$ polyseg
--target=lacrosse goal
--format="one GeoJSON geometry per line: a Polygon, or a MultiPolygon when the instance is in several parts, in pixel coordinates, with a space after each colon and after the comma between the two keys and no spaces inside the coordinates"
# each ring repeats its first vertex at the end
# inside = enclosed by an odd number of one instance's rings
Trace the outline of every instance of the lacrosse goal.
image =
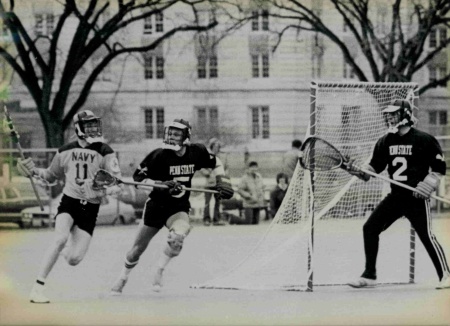
{"type": "MultiPolygon", "coordinates": [[[[191,286],[195,288],[250,289],[278,289],[304,291],[312,291],[315,285],[343,285],[359,276],[364,268],[364,255],[362,227],[369,214],[388,191],[390,185],[374,178],[365,183],[341,169],[321,172],[312,172],[302,169],[298,164],[283,203],[266,233],[245,259],[227,273],[203,284],[191,286]]],[[[398,98],[407,99],[414,103],[417,98],[417,83],[379,83],[361,82],[357,83],[311,82],[309,135],[320,137],[330,142],[344,154],[363,162],[369,161],[375,143],[387,130],[381,111],[390,100],[398,98]]],[[[407,220],[401,219],[382,234],[378,259],[378,283],[414,283],[415,235],[407,220]]]]}

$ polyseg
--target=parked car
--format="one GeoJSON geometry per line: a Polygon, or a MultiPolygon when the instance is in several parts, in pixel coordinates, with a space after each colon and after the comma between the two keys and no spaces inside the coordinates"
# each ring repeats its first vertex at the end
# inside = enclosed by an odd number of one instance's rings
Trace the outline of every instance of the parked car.
{"type": "MultiPolygon", "coordinates": [[[[0,184],[0,223],[17,223],[21,228],[25,227],[22,220],[21,211],[25,208],[39,205],[39,203],[28,180],[25,180],[28,182],[10,182],[6,184],[0,184]]],[[[39,196],[43,205],[47,205],[49,202],[49,197],[43,187],[36,185],[39,196]]],[[[39,206],[37,210],[40,210],[39,206]]]]}
{"type": "MultiPolygon", "coordinates": [[[[105,225],[128,224],[135,223],[136,219],[134,208],[131,205],[124,203],[117,199],[111,196],[103,197],[99,212],[96,225],[105,225]]],[[[54,220],[61,197],[61,195],[51,201],[50,205],[44,206],[44,211],[42,212],[39,207],[31,207],[22,210],[21,215],[22,224],[26,227],[38,226],[47,226],[54,225],[54,220]]]]}

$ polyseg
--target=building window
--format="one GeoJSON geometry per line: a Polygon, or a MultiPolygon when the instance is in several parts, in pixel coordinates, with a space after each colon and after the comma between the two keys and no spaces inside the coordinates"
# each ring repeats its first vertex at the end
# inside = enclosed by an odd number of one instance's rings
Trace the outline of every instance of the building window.
{"type": "Polygon", "coordinates": [[[145,55],[144,58],[144,78],[147,79],[152,79],[154,78],[159,79],[163,79],[164,77],[164,58],[161,56],[145,55]]]}
{"type": "Polygon", "coordinates": [[[270,135],[269,122],[270,122],[269,115],[269,106],[258,106],[254,107],[251,107],[252,123],[252,139],[269,139],[270,135]]]}
{"type": "Polygon", "coordinates": [[[198,74],[198,78],[202,79],[207,78],[217,78],[218,76],[218,63],[217,56],[215,55],[211,55],[209,56],[205,55],[201,55],[196,59],[198,60],[197,69],[198,74]]]}
{"type": "Polygon", "coordinates": [[[202,106],[194,108],[196,113],[196,123],[197,129],[196,133],[199,138],[204,140],[208,139],[212,137],[218,137],[219,135],[218,112],[218,108],[215,106],[202,106]]]}
{"type": "Polygon", "coordinates": [[[52,34],[54,29],[54,15],[51,13],[47,14],[35,14],[35,26],[34,30],[36,36],[48,36],[52,34]]]}
{"type": "Polygon", "coordinates": [[[144,111],[145,133],[145,139],[162,139],[164,136],[164,108],[160,107],[144,107],[144,111]]]}
{"type": "Polygon", "coordinates": [[[262,77],[266,78],[269,77],[269,70],[270,66],[269,61],[269,55],[267,54],[261,54],[257,55],[255,54],[251,56],[252,64],[252,77],[257,78],[262,77]]]}
{"type": "Polygon", "coordinates": [[[252,11],[252,31],[268,31],[269,29],[269,12],[268,10],[264,10],[260,9],[262,10],[256,10],[252,11]]]}
{"type": "Polygon", "coordinates": [[[447,28],[445,27],[439,27],[441,28],[436,28],[430,31],[429,38],[429,47],[431,48],[435,48],[439,46],[444,42],[446,42],[447,38],[447,28]]]}
{"type": "MultiPolygon", "coordinates": [[[[427,68],[429,69],[429,82],[435,82],[435,81],[446,77],[447,75],[447,66],[445,62],[444,65],[444,66],[437,67],[435,66],[427,68]]],[[[446,82],[443,84],[439,85],[439,87],[447,87],[447,82],[446,82]]]]}
{"type": "Polygon", "coordinates": [[[448,118],[447,111],[443,110],[430,110],[429,113],[429,124],[432,125],[441,125],[446,126],[448,122],[448,118]]]}
{"type": "Polygon", "coordinates": [[[143,33],[146,34],[153,34],[153,30],[156,33],[162,33],[164,30],[164,18],[163,13],[160,12],[145,18],[144,21],[144,29],[143,33]]]}

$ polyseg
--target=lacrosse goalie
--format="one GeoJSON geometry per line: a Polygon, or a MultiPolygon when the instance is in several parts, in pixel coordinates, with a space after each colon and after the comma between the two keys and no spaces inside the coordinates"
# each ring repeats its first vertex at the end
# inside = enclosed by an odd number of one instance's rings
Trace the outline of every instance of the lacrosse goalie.
{"type": "Polygon", "coordinates": [[[138,182],[142,182],[150,184],[155,183],[166,185],[167,189],[154,187],[147,200],[143,212],[143,217],[138,229],[133,245],[126,255],[123,268],[117,280],[111,288],[111,295],[121,294],[131,271],[138,263],[140,257],[146,249],[152,238],[165,226],[169,231],[167,243],[156,264],[156,272],[153,278],[152,289],[157,292],[161,289],[163,272],[170,260],[180,254],[185,240],[191,229],[189,218],[190,205],[189,200],[190,192],[185,190],[184,187],[190,187],[194,173],[203,168],[213,168],[216,174],[216,199],[230,199],[233,195],[230,179],[225,174],[223,166],[219,158],[209,153],[204,145],[196,143],[190,143],[191,129],[189,122],[182,119],[177,119],[165,127],[164,133],[163,146],[153,151],[145,157],[133,175],[133,179],[138,182]]]}
{"type": "Polygon", "coordinates": [[[20,174],[27,177],[33,176],[48,182],[53,182],[57,180],[65,180],[62,198],[59,205],[55,219],[55,238],[45,255],[35,283],[30,294],[30,303],[50,303],[49,299],[44,294],[45,285],[47,277],[57,261],[61,253],[70,266],[74,266],[81,262],[87,252],[93,233],[102,197],[109,195],[118,195],[122,189],[117,185],[106,188],[96,187],[93,178],[97,170],[104,169],[117,176],[121,176],[118,160],[113,150],[104,142],[102,134],[101,119],[88,110],[76,114],[73,119],[77,140],[69,143],[59,148],[49,167],[45,169],[36,167],[31,158],[27,158],[23,160],[18,159],[17,168],[20,174]]]}

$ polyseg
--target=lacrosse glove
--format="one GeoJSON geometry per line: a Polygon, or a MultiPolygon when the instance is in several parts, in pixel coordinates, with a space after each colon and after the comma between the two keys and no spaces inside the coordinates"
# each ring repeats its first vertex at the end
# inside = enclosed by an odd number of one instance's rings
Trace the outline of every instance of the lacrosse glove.
{"type": "Polygon", "coordinates": [[[213,188],[219,192],[215,194],[215,198],[219,200],[222,199],[229,199],[233,197],[234,193],[234,191],[231,184],[230,178],[225,176],[220,175],[216,176],[216,186],[213,188]]]}
{"type": "Polygon", "coordinates": [[[85,179],[81,185],[81,192],[85,198],[86,200],[93,199],[101,197],[104,197],[106,194],[105,190],[99,190],[99,189],[95,187],[93,179],[85,179]]]}
{"type": "Polygon", "coordinates": [[[170,195],[174,196],[178,195],[183,192],[183,188],[182,184],[176,181],[172,180],[167,180],[169,181],[156,181],[153,183],[158,184],[166,185],[169,188],[159,188],[155,187],[153,190],[153,191],[157,190],[158,191],[165,191],[169,193],[170,195]]]}
{"type": "MultiPolygon", "coordinates": [[[[352,175],[356,176],[360,179],[364,181],[368,181],[370,179],[370,175],[367,174],[360,170],[362,169],[355,163],[355,159],[349,159],[346,165],[346,170],[352,175]]],[[[373,168],[369,165],[365,167],[370,170],[373,170],[373,168]]]]}
{"type": "Polygon", "coordinates": [[[436,173],[431,173],[427,175],[423,181],[419,182],[416,188],[417,192],[413,192],[413,196],[417,198],[425,199],[429,199],[431,195],[438,187],[440,182],[440,178],[438,174],[436,173]]]}
{"type": "Polygon", "coordinates": [[[19,158],[17,162],[17,169],[20,174],[25,177],[32,177],[35,173],[35,165],[31,157],[25,159],[21,159],[19,158]]]}

